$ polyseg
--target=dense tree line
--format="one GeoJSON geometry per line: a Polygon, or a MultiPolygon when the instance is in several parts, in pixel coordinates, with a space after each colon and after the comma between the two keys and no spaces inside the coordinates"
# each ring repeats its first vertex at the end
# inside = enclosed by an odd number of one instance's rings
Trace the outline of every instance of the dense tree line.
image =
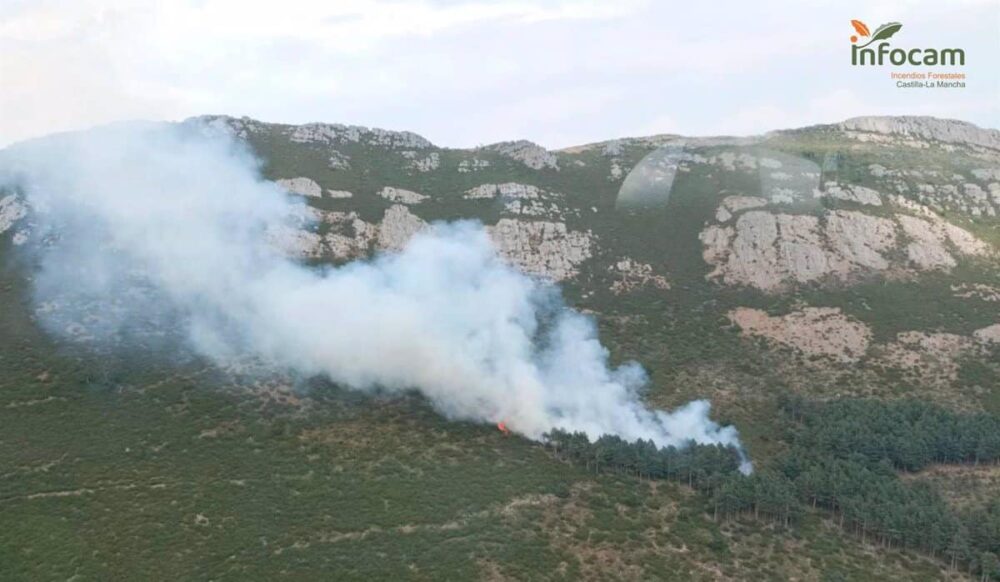
{"type": "Polygon", "coordinates": [[[905,483],[898,478],[898,471],[917,471],[933,463],[975,464],[1000,462],[1000,418],[987,414],[958,414],[925,402],[909,401],[843,400],[820,404],[793,397],[782,400],[782,408],[791,419],[790,450],[780,464],[780,473],[794,485],[800,501],[831,511],[842,526],[873,543],[917,549],[947,560],[953,568],[962,564],[986,577],[1000,578],[995,562],[1000,549],[1000,501],[995,501],[986,511],[963,515],[948,507],[937,492],[924,483],[905,483]]]}
{"type": "Polygon", "coordinates": [[[808,507],[829,511],[838,525],[871,543],[919,550],[947,561],[953,568],[964,567],[985,579],[1000,579],[1000,498],[973,513],[955,512],[927,483],[907,483],[897,477],[900,471],[917,471],[933,463],[974,464],[1000,463],[1000,417],[987,414],[957,414],[926,403],[911,401],[889,402],[856,399],[819,403],[789,396],[779,403],[790,421],[787,438],[789,450],[769,468],[745,477],[737,471],[741,458],[733,448],[699,445],[659,448],[647,441],[629,442],[607,435],[591,443],[584,434],[553,431],[547,438],[556,455],[582,464],[595,471],[612,471],[653,479],[667,479],[684,482],[710,495],[716,519],[746,516],[791,526],[808,507]]]}
{"type": "Polygon", "coordinates": [[[682,448],[672,446],[659,448],[651,441],[639,440],[632,443],[614,435],[604,435],[592,443],[583,432],[571,433],[557,429],[546,435],[548,445],[557,457],[577,462],[596,472],[615,472],[651,479],[665,479],[684,482],[702,491],[710,491],[721,484],[727,476],[737,472],[741,459],[738,451],[731,447],[692,444],[682,448]]]}
{"type": "Polygon", "coordinates": [[[987,414],[957,414],[928,403],[915,401],[885,402],[861,399],[841,400],[823,404],[811,403],[796,397],[785,397],[780,404],[796,423],[793,441],[797,448],[828,458],[847,458],[852,455],[860,455],[872,462],[889,461],[894,468],[906,471],[917,471],[932,463],[996,463],[1000,458],[1000,417],[987,414]]]}
{"type": "MultiPolygon", "coordinates": [[[[898,478],[899,471],[917,471],[933,463],[972,464],[1000,462],[1000,418],[986,414],[957,414],[923,402],[910,401],[888,402],[855,399],[818,403],[792,397],[783,399],[780,405],[791,421],[788,439],[790,448],[767,478],[786,482],[800,503],[828,510],[842,527],[871,543],[919,550],[947,560],[953,568],[962,565],[987,577],[1000,578],[995,559],[1000,552],[1000,500],[976,515],[963,515],[950,508],[936,491],[924,483],[906,483],[898,478]]],[[[748,513],[765,501],[747,491],[747,484],[725,482],[712,496],[723,516],[748,513]],[[732,489],[743,495],[725,495],[732,489]]]]}

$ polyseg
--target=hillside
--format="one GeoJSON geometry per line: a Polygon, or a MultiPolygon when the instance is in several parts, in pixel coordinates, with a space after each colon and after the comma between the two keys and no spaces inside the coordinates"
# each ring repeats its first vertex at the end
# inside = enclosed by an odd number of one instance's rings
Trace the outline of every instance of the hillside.
{"type": "Polygon", "coordinates": [[[687,390],[722,402],[739,399],[741,411],[764,396],[760,383],[813,395],[919,395],[957,408],[998,411],[982,362],[998,340],[998,244],[1000,240],[1000,132],[942,120],[917,118],[858,118],[840,124],[777,132],[758,138],[687,139],[671,136],[615,140],[551,153],[530,142],[501,143],[467,151],[438,148],[417,135],[332,125],[283,126],[226,118],[205,118],[209,126],[247,140],[266,162],[265,174],[304,198],[316,212],[317,225],[280,237],[289,252],[311,260],[341,262],[400,247],[429,221],[474,218],[487,224],[501,254],[524,271],[558,282],[579,308],[596,312],[622,358],[636,358],[657,372],[655,386],[687,385],[687,390]],[[770,358],[782,363],[750,372],[738,369],[770,358]],[[654,198],[629,206],[644,188],[654,198]]]}
{"type": "MultiPolygon", "coordinates": [[[[829,402],[923,403],[959,418],[996,419],[1000,411],[1000,131],[956,121],[917,117],[865,118],[750,137],[691,138],[671,135],[619,139],[554,151],[524,140],[463,149],[440,147],[413,133],[331,124],[286,125],[210,115],[182,122],[191,131],[235,137],[259,157],[262,174],[307,205],[300,225],[267,232],[283,252],[319,269],[398,250],[432,222],[470,219],[483,222],[500,256],[524,272],[558,285],[571,306],[595,317],[612,362],[639,361],[651,376],[644,402],[669,409],[701,397],[712,401],[714,418],[737,427],[759,472],[787,471],[787,455],[805,446],[789,401],[820,407],[829,402]]],[[[4,256],[0,317],[0,512],[8,526],[0,536],[0,579],[324,578],[503,579],[960,579],[989,566],[981,554],[949,558],[853,531],[815,500],[791,524],[747,516],[721,519],[713,497],[682,482],[592,470],[541,445],[480,424],[445,421],[418,395],[359,395],[317,377],[218,368],[198,357],[164,358],[152,344],[108,352],[88,347],[88,321],[71,331],[82,342],[63,342],[40,329],[31,296],[33,272],[22,251],[46,236],[20,191],[0,191],[0,251],[4,256]]],[[[964,483],[975,483],[974,501],[952,502],[957,511],[985,511],[996,486],[995,466],[974,467],[930,457],[899,483],[928,488],[951,503],[964,483]]]]}

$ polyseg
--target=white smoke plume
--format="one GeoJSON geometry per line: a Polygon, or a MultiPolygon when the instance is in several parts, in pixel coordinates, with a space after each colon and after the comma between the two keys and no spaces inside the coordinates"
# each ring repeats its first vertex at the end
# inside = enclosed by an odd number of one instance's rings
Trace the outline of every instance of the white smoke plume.
{"type": "Polygon", "coordinates": [[[38,265],[35,287],[37,305],[62,309],[38,309],[50,330],[95,336],[119,333],[140,323],[157,326],[180,323],[185,341],[198,352],[220,361],[248,354],[307,375],[323,375],[338,384],[358,390],[420,391],[445,417],[495,423],[503,420],[509,429],[536,440],[553,428],[584,432],[593,439],[605,433],[680,447],[689,442],[741,446],[736,429],[710,421],[708,401],[694,401],[672,412],[647,409],[638,398],[647,378],[638,364],[610,367],[592,320],[564,306],[554,289],[518,272],[498,259],[482,226],[471,222],[439,224],[412,239],[403,251],[335,268],[308,267],[287,258],[268,244],[267,231],[302,219],[306,209],[270,182],[262,179],[252,155],[228,139],[210,138],[186,125],[126,125],[23,143],[0,153],[0,184],[16,185],[34,210],[38,265]]]}

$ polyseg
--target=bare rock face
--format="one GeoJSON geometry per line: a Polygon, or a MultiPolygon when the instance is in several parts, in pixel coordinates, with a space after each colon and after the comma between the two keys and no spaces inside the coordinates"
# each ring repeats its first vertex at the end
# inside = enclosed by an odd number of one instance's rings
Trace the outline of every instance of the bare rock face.
{"type": "Polygon", "coordinates": [[[763,198],[747,196],[728,196],[722,202],[716,212],[716,220],[720,222],[726,222],[731,218],[734,213],[753,208],[762,207],[767,205],[768,201],[763,198]]]}
{"type": "Polygon", "coordinates": [[[1000,208],[1000,183],[987,181],[993,173],[990,169],[975,169],[970,172],[982,183],[969,182],[967,176],[957,173],[947,176],[935,170],[920,170],[916,169],[898,170],[889,170],[881,169],[879,174],[892,177],[886,181],[899,192],[908,193],[916,199],[910,202],[937,212],[953,212],[976,217],[996,217],[1000,208]]]}
{"type": "Polygon", "coordinates": [[[699,238],[703,245],[703,250],[702,255],[705,262],[710,265],[715,265],[716,269],[708,276],[711,278],[721,275],[721,265],[725,263],[731,253],[731,244],[735,234],[734,228],[729,226],[723,227],[716,225],[710,225],[699,234],[699,238]]]}
{"type": "Polygon", "coordinates": [[[701,233],[700,237],[705,247],[703,253],[705,260],[716,267],[708,278],[718,278],[729,284],[744,284],[768,291],[776,291],[790,281],[801,282],[813,281],[831,271],[831,262],[822,245],[817,217],[806,215],[773,214],[765,211],[753,210],[740,215],[734,228],[711,226],[701,233]]]}
{"type": "Polygon", "coordinates": [[[960,254],[980,257],[990,255],[993,251],[987,243],[977,238],[968,231],[946,221],[939,219],[936,223],[939,233],[942,233],[960,254]]]}
{"type": "Polygon", "coordinates": [[[744,210],[766,206],[768,202],[766,199],[748,196],[727,196],[722,202],[722,206],[732,212],[739,212],[744,210]]]}
{"type": "Polygon", "coordinates": [[[877,191],[866,187],[855,185],[842,185],[835,182],[827,182],[825,186],[824,194],[829,197],[837,199],[856,203],[864,205],[878,206],[882,206],[882,202],[881,197],[877,191]]]}
{"type": "Polygon", "coordinates": [[[819,232],[820,225],[816,216],[779,214],[777,218],[779,239],[777,243],[777,268],[786,272],[785,278],[790,277],[797,282],[806,282],[815,280],[825,275],[833,268],[830,257],[823,252],[819,232]]]}
{"type": "Polygon", "coordinates": [[[328,253],[339,260],[348,260],[365,257],[375,250],[397,251],[402,249],[412,236],[426,227],[426,223],[421,219],[410,212],[406,206],[397,203],[386,210],[380,222],[376,224],[369,223],[363,220],[354,212],[333,212],[327,214],[326,221],[331,226],[324,240],[328,253]]]}
{"type": "MultiPolygon", "coordinates": [[[[564,223],[540,221],[524,221],[516,219],[501,219],[496,225],[487,228],[500,256],[523,271],[557,281],[577,275],[580,264],[591,256],[593,241],[590,232],[569,231],[564,223]]],[[[354,212],[327,212],[324,220],[330,224],[330,229],[323,241],[328,252],[337,259],[347,260],[365,257],[375,250],[398,251],[418,232],[427,227],[426,222],[410,212],[407,206],[398,203],[387,210],[378,224],[367,223],[354,212]]]]}
{"type": "Polygon", "coordinates": [[[418,204],[429,198],[428,196],[408,190],[387,186],[377,193],[378,195],[390,201],[406,204],[418,204]]]}
{"type": "Polygon", "coordinates": [[[561,208],[554,203],[537,200],[523,200],[516,199],[505,201],[503,210],[505,214],[517,216],[536,217],[543,217],[555,219],[559,219],[563,218],[563,212],[561,208]]]}
{"type": "Polygon", "coordinates": [[[946,269],[956,266],[956,261],[944,246],[939,233],[934,224],[927,220],[905,215],[899,216],[899,222],[907,236],[914,241],[907,245],[906,249],[909,260],[920,269],[924,270],[941,269],[946,269]]]}
{"type": "Polygon", "coordinates": [[[1000,344],[1000,323],[999,323],[975,331],[973,334],[974,338],[981,342],[989,344],[1000,344]]]}
{"type": "Polygon", "coordinates": [[[289,226],[271,227],[267,232],[268,242],[285,255],[296,258],[316,258],[322,256],[325,250],[322,237],[316,233],[289,226]]]}
{"type": "Polygon", "coordinates": [[[537,199],[541,197],[543,191],[537,187],[532,185],[513,182],[498,184],[482,184],[466,191],[463,197],[466,199],[491,199],[499,197],[514,199],[537,199]]]}
{"type": "Polygon", "coordinates": [[[725,261],[713,274],[721,275],[725,281],[733,283],[743,282],[762,289],[772,289],[777,287],[785,277],[785,273],[777,266],[777,251],[774,245],[778,238],[777,222],[775,216],[767,212],[753,211],[741,215],[736,224],[735,236],[727,253],[725,261]]]}
{"type": "Polygon", "coordinates": [[[889,261],[882,255],[896,245],[896,233],[895,226],[891,220],[858,212],[838,210],[830,213],[827,217],[825,233],[835,256],[842,258],[846,265],[841,264],[838,270],[843,274],[861,268],[876,270],[883,270],[889,268],[889,261]]]}
{"type": "Polygon", "coordinates": [[[500,199],[503,203],[503,212],[507,215],[543,218],[558,221],[564,220],[564,210],[557,202],[565,197],[561,194],[547,191],[533,185],[511,182],[498,184],[482,184],[466,191],[463,196],[466,199],[476,200],[489,199],[500,199]]]}
{"type": "Polygon", "coordinates": [[[618,278],[612,283],[610,290],[618,296],[640,288],[650,287],[662,290],[670,290],[670,285],[666,278],[661,275],[657,275],[651,265],[628,258],[619,261],[609,269],[618,278]]]}
{"type": "MultiPolygon", "coordinates": [[[[746,285],[769,292],[782,291],[791,285],[805,283],[829,277],[845,281],[865,271],[948,270],[957,264],[954,255],[985,256],[992,252],[991,247],[967,231],[944,220],[922,205],[894,196],[888,198],[895,206],[900,199],[902,209],[922,216],[899,213],[890,218],[851,210],[827,211],[819,215],[774,213],[766,199],[741,196],[728,196],[721,202],[715,213],[716,224],[709,224],[700,234],[704,260],[715,269],[707,276],[730,285],[746,285]],[[889,260],[903,242],[906,238],[907,262],[889,260]]],[[[833,196],[870,206],[883,205],[882,197],[875,191],[859,187],[834,185],[828,190],[833,196]]]]}
{"type": "Polygon", "coordinates": [[[558,160],[555,154],[532,142],[524,140],[509,142],[504,142],[487,146],[483,149],[492,151],[520,162],[526,166],[536,170],[547,169],[559,170],[558,160]]]}
{"type": "Polygon", "coordinates": [[[747,308],[738,308],[729,312],[729,319],[739,327],[744,335],[763,337],[777,343],[797,350],[808,356],[819,356],[846,363],[857,361],[865,354],[871,341],[871,332],[867,325],[843,314],[839,308],[823,308],[807,307],[783,316],[770,316],[762,310],[747,308]]]}
{"type": "Polygon", "coordinates": [[[350,159],[348,155],[336,150],[331,150],[328,162],[328,168],[335,170],[346,170],[351,168],[350,159]]]}
{"type": "Polygon", "coordinates": [[[0,235],[10,229],[13,225],[27,214],[27,208],[19,199],[17,195],[11,194],[0,199],[0,235]]]}
{"type": "Polygon", "coordinates": [[[329,190],[329,188],[326,192],[328,197],[336,199],[344,199],[353,197],[353,193],[349,191],[343,190],[329,190]]]}
{"type": "Polygon", "coordinates": [[[950,243],[961,255],[982,256],[989,254],[990,249],[988,245],[963,229],[938,218],[926,219],[898,214],[897,219],[908,237],[913,241],[906,248],[909,259],[919,268],[925,270],[951,268],[957,263],[945,246],[950,243]]]}
{"type": "Polygon", "coordinates": [[[406,131],[393,131],[376,128],[369,128],[361,126],[350,126],[339,124],[310,123],[302,125],[289,127],[288,132],[291,141],[299,143],[316,143],[323,144],[346,143],[357,143],[391,149],[409,150],[430,148],[434,145],[424,138],[414,133],[406,131]]]}
{"type": "Polygon", "coordinates": [[[516,219],[501,219],[496,225],[488,228],[500,256],[527,273],[541,276],[554,281],[560,281],[578,274],[578,266],[592,255],[593,235],[589,232],[569,231],[564,223],[541,221],[524,221],[516,219]]]}
{"type": "Polygon", "coordinates": [[[297,177],[295,178],[277,180],[276,184],[291,193],[311,197],[322,197],[322,188],[312,179],[305,177],[297,177]]]}
{"type": "Polygon", "coordinates": [[[899,195],[891,195],[888,197],[892,205],[905,210],[916,215],[934,219],[938,217],[933,210],[926,206],[915,201],[910,200],[899,195]]]}
{"type": "Polygon", "coordinates": [[[378,235],[378,227],[361,219],[356,212],[334,212],[327,215],[326,220],[330,225],[330,230],[326,235],[324,241],[330,254],[335,258],[341,260],[349,260],[365,256],[369,254],[378,235]]]}
{"type": "Polygon", "coordinates": [[[432,152],[424,156],[420,156],[417,151],[408,150],[401,153],[405,159],[409,160],[407,164],[407,169],[423,173],[429,172],[437,169],[440,165],[440,156],[438,152],[432,152]]]}
{"type": "Polygon", "coordinates": [[[378,228],[377,242],[380,249],[395,251],[401,250],[413,235],[426,227],[426,223],[418,217],[412,214],[406,206],[397,204],[387,209],[378,228]]]}
{"type": "Polygon", "coordinates": [[[971,144],[993,149],[1000,149],[1000,131],[993,129],[984,129],[968,122],[940,119],[922,116],[871,116],[851,118],[839,124],[840,129],[879,134],[896,135],[950,143],[971,144]]]}

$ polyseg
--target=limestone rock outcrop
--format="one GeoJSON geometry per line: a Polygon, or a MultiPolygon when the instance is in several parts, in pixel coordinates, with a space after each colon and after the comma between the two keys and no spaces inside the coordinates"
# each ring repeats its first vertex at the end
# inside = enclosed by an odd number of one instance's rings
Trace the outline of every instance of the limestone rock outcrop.
{"type": "Polygon", "coordinates": [[[407,164],[407,168],[414,171],[424,173],[435,170],[440,167],[440,154],[437,152],[432,152],[424,156],[419,155],[418,151],[408,150],[401,153],[404,158],[408,160],[407,164]]]}
{"type": "Polygon", "coordinates": [[[878,206],[882,206],[882,202],[881,197],[878,192],[870,188],[856,185],[844,185],[833,182],[825,183],[824,194],[829,197],[864,205],[878,206]]]}
{"type": "Polygon", "coordinates": [[[0,235],[10,229],[13,225],[27,214],[27,208],[20,200],[18,196],[14,194],[10,194],[0,199],[0,235]]]}
{"type": "Polygon", "coordinates": [[[485,146],[485,150],[494,152],[520,162],[526,166],[535,170],[548,169],[559,170],[557,155],[534,143],[526,140],[506,142],[485,146]]]}
{"type": "Polygon", "coordinates": [[[411,213],[407,207],[397,204],[387,209],[378,228],[377,242],[379,249],[384,250],[396,251],[401,250],[413,235],[426,227],[426,222],[411,213]]]}
{"type": "MultiPolygon", "coordinates": [[[[985,256],[993,252],[990,246],[967,231],[946,221],[928,209],[905,199],[900,209],[921,215],[917,216],[903,212],[888,216],[871,214],[855,210],[825,210],[817,214],[792,214],[770,211],[766,199],[744,196],[727,196],[720,204],[715,214],[716,223],[710,224],[700,233],[704,261],[715,267],[708,277],[730,285],[746,285],[769,292],[781,291],[792,285],[818,281],[827,277],[844,281],[867,271],[948,270],[957,264],[956,256],[985,256]]],[[[846,187],[835,184],[827,190],[832,196],[869,206],[882,206],[882,197],[874,190],[853,186],[846,187]]],[[[895,206],[898,197],[889,197],[895,206]]]]}
{"type": "Polygon", "coordinates": [[[431,148],[433,144],[421,136],[407,131],[393,131],[376,128],[338,124],[311,123],[302,125],[288,127],[289,137],[291,141],[299,143],[318,143],[323,144],[346,143],[356,143],[373,146],[378,146],[389,149],[409,150],[431,148]]]}
{"type": "Polygon", "coordinates": [[[972,144],[993,149],[1000,149],[1000,130],[981,128],[968,122],[923,116],[867,116],[851,118],[839,124],[840,129],[871,133],[906,136],[951,143],[972,144]]]}
{"type": "Polygon", "coordinates": [[[362,219],[354,212],[327,213],[326,221],[330,226],[329,231],[324,238],[329,254],[340,260],[350,260],[367,256],[377,250],[397,251],[403,248],[412,236],[427,226],[426,222],[410,212],[408,208],[401,204],[395,204],[386,210],[380,222],[373,224],[362,219]]]}
{"type": "Polygon", "coordinates": [[[542,190],[537,187],[532,185],[512,182],[497,184],[482,184],[466,191],[463,196],[466,199],[492,199],[498,197],[517,199],[536,199],[542,196],[542,190]]]}
{"type": "Polygon", "coordinates": [[[304,196],[313,197],[322,197],[322,188],[312,179],[305,177],[295,177],[297,178],[281,179],[277,180],[276,184],[283,188],[288,192],[304,196]]]}
{"type": "Polygon", "coordinates": [[[271,227],[267,232],[267,241],[281,252],[291,257],[300,258],[317,258],[322,256],[325,251],[322,237],[317,233],[287,225],[271,227]]]}
{"type": "Polygon", "coordinates": [[[412,191],[400,188],[386,186],[379,191],[378,195],[390,201],[406,204],[417,204],[422,202],[429,198],[428,196],[412,191]]]}
{"type": "Polygon", "coordinates": [[[557,282],[576,275],[580,264],[592,256],[593,237],[589,232],[569,231],[564,223],[543,221],[526,221],[515,219],[501,219],[496,225],[487,228],[501,256],[526,273],[538,275],[557,282]]]}

